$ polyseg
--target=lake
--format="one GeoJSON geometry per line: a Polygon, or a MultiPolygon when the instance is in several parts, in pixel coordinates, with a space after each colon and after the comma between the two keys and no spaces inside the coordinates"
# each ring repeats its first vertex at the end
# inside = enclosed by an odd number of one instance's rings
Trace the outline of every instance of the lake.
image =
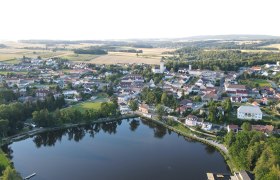
{"type": "Polygon", "coordinates": [[[230,173],[230,172],[221,154],[212,147],[183,137],[161,126],[148,121],[135,118],[137,119],[124,120],[111,123],[103,123],[44,133],[35,136],[3,147],[4,151],[10,155],[16,169],[24,178],[34,172],[38,174],[32,180],[73,180],[77,179],[110,180],[165,180],[207,179],[206,172],[213,172],[230,173]]]}

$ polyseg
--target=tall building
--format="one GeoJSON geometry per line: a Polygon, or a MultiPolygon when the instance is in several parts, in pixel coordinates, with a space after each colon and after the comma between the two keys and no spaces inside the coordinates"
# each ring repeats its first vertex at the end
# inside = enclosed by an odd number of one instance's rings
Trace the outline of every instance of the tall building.
{"type": "Polygon", "coordinates": [[[152,68],[152,72],[156,74],[159,73],[164,73],[164,72],[166,68],[164,65],[164,61],[162,60],[161,59],[159,67],[158,65],[156,65],[152,68]]]}
{"type": "Polygon", "coordinates": [[[160,62],[160,73],[164,73],[165,69],[164,62],[162,59],[160,62]]]}

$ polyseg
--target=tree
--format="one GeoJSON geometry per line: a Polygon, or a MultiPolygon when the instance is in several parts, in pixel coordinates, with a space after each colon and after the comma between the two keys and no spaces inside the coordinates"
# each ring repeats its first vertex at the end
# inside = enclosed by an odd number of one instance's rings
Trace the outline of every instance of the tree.
{"type": "Polygon", "coordinates": [[[159,104],[159,105],[156,106],[156,112],[158,116],[158,119],[161,120],[162,120],[164,113],[165,115],[165,110],[163,106],[159,104]]]}
{"type": "Polygon", "coordinates": [[[112,96],[114,92],[113,86],[109,86],[109,88],[107,88],[107,94],[110,96],[112,96]]]}
{"type": "Polygon", "coordinates": [[[137,110],[138,108],[138,104],[137,100],[130,100],[129,103],[129,107],[133,112],[137,110]]]}
{"type": "Polygon", "coordinates": [[[156,99],[155,94],[152,92],[148,92],[146,99],[146,102],[149,104],[155,103],[156,99]]]}
{"type": "Polygon", "coordinates": [[[217,109],[215,103],[212,101],[210,101],[209,104],[209,113],[208,120],[212,122],[215,122],[217,118],[216,116],[217,114],[217,109]]]}
{"type": "Polygon", "coordinates": [[[6,119],[0,119],[0,133],[1,131],[0,137],[5,137],[8,131],[8,129],[9,121],[6,119]]]}
{"type": "Polygon", "coordinates": [[[227,113],[231,112],[232,108],[232,104],[230,98],[227,98],[224,103],[223,105],[226,112],[227,113]]]}
{"type": "Polygon", "coordinates": [[[165,92],[163,92],[161,98],[161,104],[166,105],[167,105],[168,101],[167,93],[165,92]]]}
{"type": "Polygon", "coordinates": [[[231,131],[225,136],[224,141],[227,147],[230,147],[235,140],[235,136],[233,131],[231,131]]]}
{"type": "Polygon", "coordinates": [[[8,166],[3,173],[2,180],[22,180],[22,179],[19,173],[15,171],[17,170],[13,169],[9,166],[8,166]]]}
{"type": "Polygon", "coordinates": [[[241,127],[242,130],[246,131],[250,131],[251,129],[251,124],[248,122],[244,122],[241,127]]]}

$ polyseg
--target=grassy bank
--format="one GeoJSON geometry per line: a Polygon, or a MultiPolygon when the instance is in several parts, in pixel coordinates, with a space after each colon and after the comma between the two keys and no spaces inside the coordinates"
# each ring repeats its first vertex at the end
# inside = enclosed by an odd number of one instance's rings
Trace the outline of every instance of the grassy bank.
{"type": "Polygon", "coordinates": [[[0,149],[0,176],[2,176],[2,172],[9,166],[11,165],[11,164],[10,160],[9,160],[4,152],[0,149]]]}

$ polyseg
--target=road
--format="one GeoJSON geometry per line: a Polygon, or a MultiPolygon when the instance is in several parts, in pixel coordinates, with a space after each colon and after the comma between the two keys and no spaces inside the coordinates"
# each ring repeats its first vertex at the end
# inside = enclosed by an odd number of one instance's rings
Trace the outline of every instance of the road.
{"type": "Polygon", "coordinates": [[[221,150],[226,154],[228,154],[228,151],[226,147],[222,144],[220,144],[212,140],[210,140],[196,136],[197,135],[192,135],[194,136],[198,139],[202,141],[205,141],[210,144],[217,147],[221,150]]]}

